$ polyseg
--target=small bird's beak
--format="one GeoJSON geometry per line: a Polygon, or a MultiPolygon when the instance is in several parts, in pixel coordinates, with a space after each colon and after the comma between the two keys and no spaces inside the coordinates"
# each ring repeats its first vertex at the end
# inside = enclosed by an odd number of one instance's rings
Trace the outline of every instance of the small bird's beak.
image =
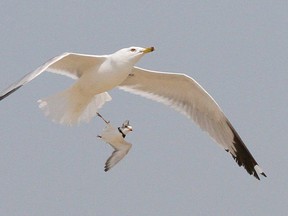
{"type": "Polygon", "coordinates": [[[150,48],[145,48],[143,51],[143,53],[147,53],[151,52],[155,50],[154,47],[148,47],[150,48]]]}

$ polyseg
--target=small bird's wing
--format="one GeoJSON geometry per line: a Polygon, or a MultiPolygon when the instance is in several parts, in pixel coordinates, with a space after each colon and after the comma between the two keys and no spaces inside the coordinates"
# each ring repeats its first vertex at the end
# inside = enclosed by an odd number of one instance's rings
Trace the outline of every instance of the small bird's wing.
{"type": "Polygon", "coordinates": [[[169,73],[148,70],[136,67],[135,66],[129,77],[122,83],[118,87],[123,90],[163,103],[169,106],[191,118],[219,144],[227,151],[231,153],[231,154],[238,164],[240,166],[244,166],[248,173],[259,179],[256,171],[260,172],[263,175],[265,175],[243,142],[240,137],[213,98],[193,79],[185,74],[169,73]]]}
{"type": "Polygon", "coordinates": [[[28,73],[22,78],[18,81],[9,86],[9,87],[0,93],[0,100],[1,100],[8,96],[21,87],[27,83],[31,81],[45,71],[51,72],[67,76],[71,78],[76,79],[82,76],[82,74],[89,70],[90,68],[97,67],[98,63],[100,65],[106,58],[106,56],[87,55],[83,54],[71,53],[64,53],[51,59],[42,65],[32,72],[28,73]]]}
{"type": "MultiPolygon", "coordinates": [[[[121,160],[126,156],[129,151],[132,145],[124,140],[123,141],[122,145],[121,143],[121,148],[115,148],[115,143],[113,146],[110,142],[109,144],[115,149],[112,154],[107,160],[105,164],[105,166],[104,171],[106,172],[112,168],[114,166],[121,160]]],[[[118,145],[119,147],[119,144],[118,145]]]]}

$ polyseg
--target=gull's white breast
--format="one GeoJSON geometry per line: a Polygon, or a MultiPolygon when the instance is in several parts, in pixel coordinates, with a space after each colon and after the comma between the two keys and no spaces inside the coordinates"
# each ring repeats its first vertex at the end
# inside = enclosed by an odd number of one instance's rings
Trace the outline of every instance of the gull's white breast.
{"type": "Polygon", "coordinates": [[[115,64],[112,60],[108,59],[105,61],[100,65],[91,69],[91,70],[82,75],[79,79],[75,84],[84,92],[88,94],[94,95],[100,93],[111,90],[112,89],[121,84],[128,76],[132,69],[132,66],[123,64],[115,64]]]}

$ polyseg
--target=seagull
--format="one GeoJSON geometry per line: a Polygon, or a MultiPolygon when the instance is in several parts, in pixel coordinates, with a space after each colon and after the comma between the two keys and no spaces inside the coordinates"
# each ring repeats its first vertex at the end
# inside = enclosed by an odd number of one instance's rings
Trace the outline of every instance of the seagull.
{"type": "Polygon", "coordinates": [[[90,55],[75,53],[65,53],[49,60],[34,71],[29,73],[0,93],[0,100],[5,98],[41,74],[46,71],[67,76],[77,80],[74,84],[67,89],[55,95],[39,100],[39,107],[43,110],[45,114],[55,122],[72,125],[82,122],[88,122],[106,102],[111,100],[111,96],[106,92],[114,88],[117,88],[164,104],[178,111],[194,121],[201,129],[205,131],[223,148],[232,155],[239,166],[243,166],[249,174],[260,180],[258,173],[266,177],[266,176],[232,125],[216,102],[203,87],[192,78],[185,74],[181,73],[177,73],[154,71],[136,67],[135,64],[146,54],[154,51],[154,47],[143,48],[139,47],[128,47],[120,50],[108,55],[90,55]]]}
{"type": "Polygon", "coordinates": [[[97,136],[97,137],[102,139],[109,144],[114,148],[114,150],[112,154],[107,160],[105,164],[104,171],[106,172],[109,170],[114,166],[127,155],[132,145],[132,144],[129,143],[124,140],[126,139],[124,139],[129,132],[132,131],[132,127],[129,123],[129,120],[127,120],[123,123],[121,127],[115,128],[110,124],[110,121],[106,121],[102,116],[101,114],[97,112],[97,114],[106,124],[106,126],[103,131],[102,134],[97,136]]]}

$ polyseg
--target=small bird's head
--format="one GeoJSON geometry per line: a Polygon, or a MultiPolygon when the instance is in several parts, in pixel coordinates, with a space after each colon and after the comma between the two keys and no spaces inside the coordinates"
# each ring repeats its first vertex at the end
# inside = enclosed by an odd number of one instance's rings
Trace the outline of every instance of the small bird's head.
{"type": "Polygon", "coordinates": [[[133,65],[138,61],[139,61],[142,56],[147,53],[154,51],[154,47],[143,48],[141,47],[130,47],[128,48],[124,48],[118,51],[113,54],[112,54],[114,58],[117,58],[117,60],[121,60],[127,62],[127,61],[132,63],[133,65]]]}
{"type": "Polygon", "coordinates": [[[126,135],[133,130],[131,124],[130,126],[129,120],[127,120],[122,124],[121,128],[120,128],[124,135],[126,135]]]}

